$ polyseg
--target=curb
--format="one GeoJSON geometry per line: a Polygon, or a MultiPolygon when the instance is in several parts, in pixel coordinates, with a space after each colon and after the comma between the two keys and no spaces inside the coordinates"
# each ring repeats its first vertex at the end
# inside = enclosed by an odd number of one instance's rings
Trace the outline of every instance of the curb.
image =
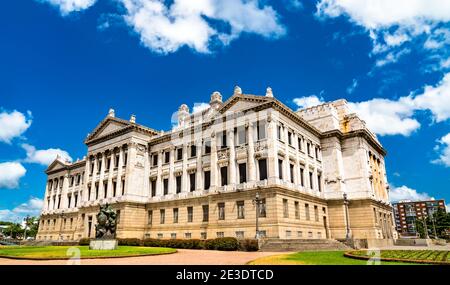
{"type": "MultiPolygon", "coordinates": [[[[381,257],[377,260],[384,261],[390,261],[404,263],[412,263],[434,265],[450,265],[450,262],[440,261],[436,261],[416,260],[410,259],[390,258],[381,258],[381,257]]],[[[345,252],[344,255],[346,257],[362,260],[368,260],[372,258],[367,256],[354,255],[350,252],[345,252]]]]}

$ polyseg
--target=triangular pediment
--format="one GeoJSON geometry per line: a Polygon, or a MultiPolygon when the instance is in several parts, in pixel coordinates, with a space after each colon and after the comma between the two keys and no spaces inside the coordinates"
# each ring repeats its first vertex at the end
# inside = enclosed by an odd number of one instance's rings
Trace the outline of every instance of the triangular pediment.
{"type": "Polygon", "coordinates": [[[51,172],[56,171],[61,169],[65,169],[67,165],[65,164],[57,158],[47,167],[46,172],[51,172]]]}
{"type": "Polygon", "coordinates": [[[88,141],[102,137],[120,130],[130,125],[131,123],[127,121],[113,117],[108,117],[99,124],[88,137],[85,141],[88,141]]]}
{"type": "Polygon", "coordinates": [[[271,99],[269,97],[252,95],[245,95],[241,94],[239,95],[235,95],[226,101],[223,105],[219,110],[220,113],[230,112],[234,112],[249,109],[255,107],[264,103],[269,102],[267,101],[271,99]]]}

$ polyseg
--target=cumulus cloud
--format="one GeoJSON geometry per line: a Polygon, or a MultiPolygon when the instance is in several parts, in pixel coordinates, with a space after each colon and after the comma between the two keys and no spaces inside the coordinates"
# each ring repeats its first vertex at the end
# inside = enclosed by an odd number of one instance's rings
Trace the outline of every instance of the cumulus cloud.
{"type": "Polygon", "coordinates": [[[441,164],[447,167],[450,167],[450,133],[448,133],[448,134],[444,136],[439,140],[438,141],[439,145],[434,149],[439,153],[439,158],[432,161],[432,163],[439,164],[441,164]]]}
{"type": "Polygon", "coordinates": [[[200,112],[209,108],[211,106],[207,103],[201,102],[203,103],[195,103],[192,111],[193,114],[196,113],[200,112]]]}
{"type": "Polygon", "coordinates": [[[37,150],[34,146],[27,144],[21,144],[22,148],[25,149],[27,156],[25,160],[23,161],[30,163],[36,163],[44,165],[48,165],[54,161],[58,156],[64,161],[72,161],[72,159],[69,154],[69,153],[63,150],[59,149],[60,148],[56,149],[51,148],[43,150],[37,150]]]}
{"type": "MultiPolygon", "coordinates": [[[[447,73],[440,82],[434,86],[430,85],[424,86],[423,91],[414,93],[395,99],[374,98],[366,101],[358,102],[349,102],[349,107],[361,117],[372,131],[380,135],[399,135],[408,136],[421,127],[420,123],[415,117],[416,111],[426,111],[430,113],[433,121],[437,123],[450,119],[450,73],[447,73]]],[[[312,96],[296,98],[292,101],[301,108],[322,104],[324,99],[314,95],[312,96]]]]}
{"type": "Polygon", "coordinates": [[[10,189],[17,188],[19,184],[20,179],[26,174],[26,169],[20,163],[16,162],[2,162],[4,163],[0,163],[0,188],[6,188],[10,189]]]}
{"type": "Polygon", "coordinates": [[[428,50],[436,58],[440,61],[448,56],[448,50],[438,48],[449,44],[450,20],[450,2],[446,0],[330,0],[320,0],[317,4],[317,16],[321,19],[334,18],[343,16],[348,18],[353,24],[363,27],[368,33],[373,42],[373,49],[372,53],[379,56],[384,59],[377,62],[377,66],[382,66],[396,61],[401,57],[408,53],[409,49],[405,49],[404,46],[410,43],[418,43],[422,46],[423,50],[428,50]]]}
{"type": "Polygon", "coordinates": [[[53,6],[57,7],[62,15],[67,15],[72,12],[76,12],[87,9],[88,8],[95,4],[96,0],[37,0],[37,1],[51,4],[53,6]]]}
{"type": "Polygon", "coordinates": [[[140,37],[141,43],[145,46],[156,52],[165,54],[177,51],[181,46],[186,46],[200,53],[210,53],[210,46],[213,41],[226,45],[240,36],[241,33],[252,33],[269,38],[282,36],[285,32],[284,28],[279,22],[277,13],[272,7],[260,4],[258,0],[200,0],[196,1],[184,0],[174,0],[172,4],[159,0],[121,0],[126,10],[124,17],[126,22],[140,37]],[[227,29],[219,29],[218,25],[213,25],[210,21],[217,21],[227,26],[227,29]]]}
{"type": "Polygon", "coordinates": [[[32,216],[38,216],[40,213],[44,204],[42,199],[31,197],[27,202],[23,203],[16,207],[12,209],[4,209],[0,210],[0,220],[4,221],[17,222],[21,222],[27,215],[32,216]]]}
{"type": "Polygon", "coordinates": [[[413,201],[424,200],[434,200],[434,197],[430,196],[428,193],[424,192],[419,192],[404,185],[402,186],[393,188],[390,192],[390,201],[393,202],[397,202],[403,200],[409,200],[413,201]]]}
{"type": "Polygon", "coordinates": [[[28,111],[26,115],[15,110],[11,112],[4,111],[0,113],[0,142],[11,143],[11,140],[22,135],[30,126],[32,122],[31,117],[31,112],[28,111]]]}
{"type": "Polygon", "coordinates": [[[323,98],[319,97],[315,95],[311,95],[309,96],[297,98],[294,98],[293,101],[298,107],[298,109],[308,108],[314,106],[324,103],[323,98]]]}

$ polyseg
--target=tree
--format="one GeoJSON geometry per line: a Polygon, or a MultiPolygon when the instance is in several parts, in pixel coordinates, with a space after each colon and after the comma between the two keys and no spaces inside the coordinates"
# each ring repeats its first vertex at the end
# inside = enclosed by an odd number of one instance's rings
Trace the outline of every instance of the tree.
{"type": "Polygon", "coordinates": [[[423,219],[415,219],[415,223],[416,231],[419,235],[420,238],[426,238],[424,223],[423,219]]]}
{"type": "Polygon", "coordinates": [[[450,213],[446,213],[442,208],[438,208],[438,209],[435,213],[434,211],[433,217],[436,229],[437,236],[440,238],[447,238],[446,233],[450,228],[450,213]]]}
{"type": "Polygon", "coordinates": [[[30,217],[27,221],[26,219],[27,233],[27,237],[35,237],[38,231],[39,223],[39,216],[37,217],[30,217]]]}
{"type": "Polygon", "coordinates": [[[24,230],[23,230],[21,225],[18,223],[12,223],[4,230],[4,234],[7,236],[11,236],[11,238],[16,239],[22,237],[23,235],[24,230]]]}

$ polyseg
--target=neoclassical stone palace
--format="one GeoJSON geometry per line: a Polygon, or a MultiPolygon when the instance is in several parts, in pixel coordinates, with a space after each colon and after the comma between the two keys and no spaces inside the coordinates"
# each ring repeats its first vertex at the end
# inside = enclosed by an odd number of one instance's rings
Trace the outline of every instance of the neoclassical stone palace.
{"type": "Polygon", "coordinates": [[[118,214],[117,237],[122,238],[211,238],[228,236],[240,238],[254,238],[256,231],[256,216],[258,208],[259,236],[271,239],[355,239],[375,241],[391,240],[395,235],[384,162],[386,152],[376,137],[359,117],[350,111],[344,99],[296,111],[290,109],[274,97],[271,88],[267,89],[265,96],[243,94],[240,88],[236,87],[232,96],[224,103],[219,92],[212,93],[208,109],[191,114],[186,104],[181,105],[177,113],[178,123],[169,132],[157,131],[137,123],[134,115],[128,120],[118,119],[113,109],[86,138],[87,154],[83,159],[70,163],[57,158],[45,171],[48,176],[40,225],[37,238],[41,240],[76,240],[95,235],[96,214],[101,204],[110,203],[118,214]],[[253,202],[258,194],[260,200],[259,207],[253,202]]]}

